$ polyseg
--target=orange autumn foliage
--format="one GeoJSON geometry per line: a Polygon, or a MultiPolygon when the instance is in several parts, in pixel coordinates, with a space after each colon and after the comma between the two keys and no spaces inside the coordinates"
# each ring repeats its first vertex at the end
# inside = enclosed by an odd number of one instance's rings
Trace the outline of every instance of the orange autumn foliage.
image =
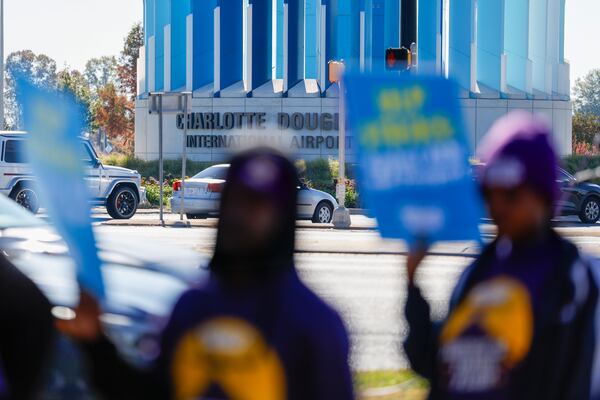
{"type": "Polygon", "coordinates": [[[98,126],[104,129],[109,139],[123,151],[127,153],[132,153],[134,146],[134,103],[125,95],[119,93],[114,85],[110,84],[98,90],[98,96],[99,98],[96,110],[96,122],[98,126]]]}

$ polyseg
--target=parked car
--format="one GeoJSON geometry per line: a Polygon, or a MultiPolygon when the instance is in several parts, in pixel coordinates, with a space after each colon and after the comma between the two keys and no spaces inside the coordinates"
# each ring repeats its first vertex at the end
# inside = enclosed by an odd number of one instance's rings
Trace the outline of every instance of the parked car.
{"type": "MultiPolygon", "coordinates": [[[[173,182],[173,195],[169,200],[173,212],[181,212],[182,207],[188,219],[212,217],[218,216],[219,212],[220,193],[226,181],[226,177],[229,166],[227,163],[210,167],[197,174],[190,179],[186,179],[184,184],[185,196],[182,196],[181,181],[173,182]]],[[[334,210],[338,205],[334,197],[327,193],[310,188],[299,180],[298,185],[298,219],[311,220],[315,223],[330,223],[332,219],[334,210]]]]}
{"type": "Polygon", "coordinates": [[[558,169],[558,180],[562,194],[561,199],[557,205],[562,215],[577,215],[582,222],[590,224],[596,223],[600,218],[600,185],[587,182],[580,182],[573,176],[563,169],[558,169]]]}
{"type": "MultiPolygon", "coordinates": [[[[142,367],[147,365],[156,357],[159,347],[159,336],[176,301],[190,286],[200,283],[209,273],[200,266],[208,265],[205,259],[191,250],[168,248],[146,241],[132,241],[130,237],[111,233],[111,236],[97,235],[99,253],[103,263],[102,271],[106,287],[106,297],[101,318],[105,331],[125,358],[134,364],[142,367]]],[[[0,196],[0,251],[41,289],[53,306],[53,314],[60,318],[71,318],[79,298],[79,287],[77,282],[74,263],[64,242],[48,224],[5,197],[0,196]]],[[[77,346],[69,339],[59,335],[55,343],[55,352],[42,399],[99,399],[90,387],[84,360],[77,346]]]]}
{"type": "MultiPolygon", "coordinates": [[[[85,167],[84,178],[91,192],[92,205],[106,207],[108,214],[114,219],[129,219],[135,214],[143,194],[141,190],[141,177],[139,172],[120,167],[103,165],[99,159],[91,143],[86,138],[81,138],[81,157],[85,167]]],[[[0,193],[6,195],[33,213],[37,213],[40,207],[40,201],[31,169],[26,160],[25,146],[29,135],[24,132],[0,132],[0,193]]]]}

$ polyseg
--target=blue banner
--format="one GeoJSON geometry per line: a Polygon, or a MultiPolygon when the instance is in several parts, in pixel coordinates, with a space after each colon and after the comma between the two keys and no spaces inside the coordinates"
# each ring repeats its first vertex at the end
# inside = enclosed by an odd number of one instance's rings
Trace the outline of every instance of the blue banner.
{"type": "Polygon", "coordinates": [[[27,147],[28,155],[36,180],[36,185],[40,192],[42,203],[46,208],[58,232],[67,244],[77,267],[77,276],[81,287],[100,299],[104,299],[104,288],[97,249],[91,222],[88,190],[85,184],[81,157],[83,146],[80,137],[83,130],[84,110],[70,93],[49,92],[33,85],[26,79],[22,78],[17,81],[17,99],[22,111],[24,126],[30,135],[27,147]]]}
{"type": "Polygon", "coordinates": [[[478,224],[482,209],[476,186],[472,176],[468,158],[470,153],[458,99],[458,87],[444,78],[405,76],[387,74],[375,75],[348,74],[345,79],[347,91],[347,110],[349,125],[358,148],[359,182],[366,204],[377,218],[380,231],[383,237],[406,239],[410,244],[420,239],[429,243],[441,240],[477,240],[479,236],[478,224]]]}

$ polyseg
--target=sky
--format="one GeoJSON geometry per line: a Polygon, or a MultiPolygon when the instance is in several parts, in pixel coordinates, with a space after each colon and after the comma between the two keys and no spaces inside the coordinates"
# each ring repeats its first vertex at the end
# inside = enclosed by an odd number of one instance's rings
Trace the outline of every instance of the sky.
{"type": "Polygon", "coordinates": [[[122,49],[125,36],[136,22],[141,22],[143,18],[143,0],[4,0],[5,14],[5,56],[14,51],[27,49],[50,56],[56,61],[59,68],[65,65],[83,70],[88,59],[107,55],[118,55],[122,49]]]}
{"type": "Polygon", "coordinates": [[[571,69],[571,84],[574,85],[576,78],[584,76],[591,70],[595,68],[600,68],[600,24],[597,19],[600,15],[600,0],[566,0],[565,45],[565,58],[570,61],[571,69]]]}
{"type": "MultiPolygon", "coordinates": [[[[56,60],[59,67],[66,65],[78,69],[83,69],[88,59],[105,55],[118,55],[122,47],[124,38],[133,24],[142,20],[143,4],[142,0],[4,0],[5,8],[5,49],[6,55],[13,51],[27,49],[46,54],[56,60]]],[[[565,56],[571,63],[571,83],[574,84],[576,78],[584,75],[593,68],[600,68],[600,46],[597,42],[600,38],[600,24],[597,20],[600,13],[600,0],[567,0],[565,56]]]]}

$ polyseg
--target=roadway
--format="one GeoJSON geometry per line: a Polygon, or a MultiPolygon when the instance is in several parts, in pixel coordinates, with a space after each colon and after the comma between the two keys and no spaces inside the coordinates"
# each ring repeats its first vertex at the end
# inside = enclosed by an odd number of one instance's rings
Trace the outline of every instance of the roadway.
{"type": "MultiPolygon", "coordinates": [[[[339,231],[323,226],[300,225],[297,235],[297,268],[302,279],[341,313],[352,336],[352,365],[358,370],[394,369],[405,367],[406,363],[401,350],[401,341],[407,331],[402,315],[406,284],[403,265],[407,248],[400,242],[381,239],[376,231],[363,227],[370,222],[356,217],[362,229],[339,231]]],[[[443,318],[450,292],[461,272],[471,261],[478,250],[477,244],[469,242],[439,244],[434,247],[419,273],[418,280],[431,304],[436,318],[443,318]]],[[[97,215],[98,229],[107,233],[114,232],[125,233],[133,239],[158,241],[166,246],[179,246],[194,250],[203,255],[210,255],[215,241],[215,220],[204,221],[206,226],[191,228],[160,227],[155,224],[137,224],[135,220],[125,225],[112,223],[97,215]]],[[[560,230],[588,253],[600,256],[600,226],[584,226],[563,220],[560,230]]],[[[488,240],[493,236],[486,234],[483,240],[488,240]]],[[[484,231],[490,231],[490,226],[483,226],[484,231]]],[[[137,219],[152,218],[146,215],[137,219]]],[[[171,215],[167,219],[177,219],[171,215]]]]}

